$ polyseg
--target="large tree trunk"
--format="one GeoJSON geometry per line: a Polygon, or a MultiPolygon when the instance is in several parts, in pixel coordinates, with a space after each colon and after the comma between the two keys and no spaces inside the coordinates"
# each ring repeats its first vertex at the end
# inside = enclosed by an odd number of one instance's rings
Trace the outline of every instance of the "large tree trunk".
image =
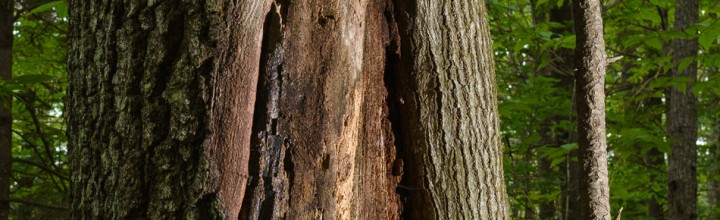
{"type": "MultiPolygon", "coordinates": [[[[689,83],[686,91],[680,91],[675,88],[667,88],[666,93],[666,104],[667,134],[671,150],[668,159],[668,218],[672,220],[677,219],[697,219],[697,178],[696,174],[697,148],[696,144],[697,138],[697,118],[696,99],[692,91],[693,83],[689,83]]],[[[674,29],[682,31],[699,21],[699,5],[698,0],[677,0],[674,29]]],[[[698,52],[698,39],[675,39],[673,43],[673,63],[678,64],[685,58],[694,58],[698,52]]],[[[694,83],[697,73],[697,63],[693,61],[686,69],[681,70],[676,67],[671,71],[671,77],[687,77],[694,83]]]]}
{"type": "Polygon", "coordinates": [[[116,1],[86,1],[77,0],[69,2],[71,17],[70,24],[68,114],[69,157],[72,174],[72,219],[128,219],[145,218],[156,219],[179,218],[201,219],[220,218],[224,219],[237,218],[244,191],[251,125],[257,78],[263,19],[269,5],[262,1],[116,1]]]}
{"type": "Polygon", "coordinates": [[[482,1],[464,2],[458,5],[445,4],[445,10],[426,1],[397,11],[388,0],[370,0],[347,2],[330,0],[293,2],[278,0],[259,3],[243,2],[238,5],[194,5],[190,3],[164,2],[152,6],[114,3],[72,2],[69,121],[73,178],[73,218],[165,218],[174,217],[198,218],[213,217],[234,218],[244,190],[248,192],[239,215],[240,219],[317,218],[399,219],[405,205],[411,218],[506,218],[507,209],[498,136],[498,121],[492,56],[487,16],[482,1]],[[401,55],[399,31],[394,15],[409,12],[414,16],[403,18],[403,36],[408,37],[401,55]],[[241,186],[245,153],[247,143],[251,146],[247,191],[241,186]],[[449,27],[428,26],[440,13],[448,14],[449,27]],[[433,71],[421,64],[429,59],[444,63],[433,71]],[[434,28],[424,32],[409,28],[408,22],[434,28]],[[432,43],[432,53],[426,48],[419,50],[427,41],[432,43]],[[451,31],[455,32],[437,41],[433,38],[451,31]],[[418,215],[427,210],[437,215],[418,215]],[[453,87],[453,82],[461,82],[464,86],[453,87]]]}
{"type": "Polygon", "coordinates": [[[601,14],[601,6],[599,0],[580,0],[572,2],[575,21],[576,45],[575,54],[577,107],[578,117],[578,134],[580,174],[579,186],[581,219],[610,219],[609,188],[609,182],[607,168],[607,148],[605,126],[605,100],[604,85],[606,64],[605,45],[603,37],[603,24],[601,14]]]}
{"type": "Polygon", "coordinates": [[[449,1],[445,0],[420,0],[399,3],[398,17],[402,42],[400,59],[395,80],[398,91],[394,98],[397,102],[401,120],[398,141],[399,154],[405,164],[402,194],[407,200],[405,216],[410,219],[432,218],[441,219],[507,219],[509,215],[502,166],[502,153],[500,144],[492,47],[485,4],[482,0],[449,1]]]}
{"type": "MultiPolygon", "coordinates": [[[[4,220],[9,218],[10,206],[9,202],[10,196],[10,187],[12,179],[12,174],[11,172],[12,164],[12,97],[8,94],[0,94],[0,220],[4,220]]],[[[12,78],[12,52],[13,40],[14,4],[14,0],[2,0],[0,3],[0,80],[8,80],[12,78]]]]}

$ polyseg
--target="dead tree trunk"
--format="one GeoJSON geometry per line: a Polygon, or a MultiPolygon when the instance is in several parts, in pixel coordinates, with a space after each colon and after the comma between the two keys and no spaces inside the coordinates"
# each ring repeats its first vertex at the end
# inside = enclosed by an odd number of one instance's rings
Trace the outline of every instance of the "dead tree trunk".
{"type": "Polygon", "coordinates": [[[580,174],[579,186],[581,219],[610,219],[609,186],[607,167],[607,148],[605,126],[605,99],[604,86],[606,63],[605,45],[603,37],[603,24],[601,14],[601,6],[599,0],[579,0],[573,2],[573,8],[575,24],[576,42],[575,57],[576,79],[576,97],[578,117],[578,134],[580,174]]]}
{"type": "Polygon", "coordinates": [[[168,218],[215,219],[237,218],[244,192],[250,136],[262,34],[263,17],[269,7],[268,1],[222,1],[214,2],[176,1],[85,1],[75,0],[69,2],[70,20],[68,115],[69,159],[72,172],[72,219],[164,219],[168,218]]]}
{"type": "Polygon", "coordinates": [[[386,99],[388,92],[383,81],[386,67],[391,64],[393,54],[386,54],[395,39],[389,38],[394,26],[391,4],[383,0],[356,1],[351,3],[340,1],[306,1],[292,2],[279,0],[274,2],[271,11],[267,16],[256,111],[251,158],[251,178],[240,219],[275,219],[279,218],[316,219],[398,219],[401,207],[396,188],[400,178],[402,163],[395,169],[395,144],[386,99]]]}
{"type": "MultiPolygon", "coordinates": [[[[0,94],[0,220],[4,220],[9,218],[10,206],[10,186],[12,179],[12,98],[9,94],[0,94]]],[[[14,1],[10,0],[2,0],[0,3],[0,80],[8,80],[12,78],[12,53],[13,39],[14,7],[14,1]]]]}
{"type": "MultiPolygon", "coordinates": [[[[697,157],[697,116],[696,99],[692,92],[692,87],[696,79],[697,71],[697,63],[693,61],[686,69],[682,70],[675,66],[671,72],[671,77],[676,78],[685,77],[691,80],[686,91],[680,91],[675,88],[667,88],[666,93],[667,136],[670,143],[671,152],[668,157],[668,218],[672,220],[679,219],[697,219],[697,173],[696,169],[697,157]]],[[[674,28],[679,31],[683,31],[699,21],[699,4],[697,0],[677,0],[674,28]]],[[[694,59],[698,52],[698,39],[675,39],[673,43],[673,63],[678,64],[687,58],[694,59]]]]}

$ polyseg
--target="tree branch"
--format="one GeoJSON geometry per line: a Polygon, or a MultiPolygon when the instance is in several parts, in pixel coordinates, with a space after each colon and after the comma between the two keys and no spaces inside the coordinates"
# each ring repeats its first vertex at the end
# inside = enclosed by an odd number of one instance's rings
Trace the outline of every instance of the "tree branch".
{"type": "Polygon", "coordinates": [[[19,203],[34,206],[51,209],[60,210],[69,210],[68,206],[56,205],[48,204],[41,202],[33,200],[18,198],[12,198],[5,200],[12,203],[19,203]]]}
{"type": "Polygon", "coordinates": [[[41,164],[29,160],[17,158],[13,158],[13,162],[17,162],[26,164],[34,166],[50,174],[57,176],[57,177],[66,181],[69,181],[69,178],[61,173],[41,164]]]}

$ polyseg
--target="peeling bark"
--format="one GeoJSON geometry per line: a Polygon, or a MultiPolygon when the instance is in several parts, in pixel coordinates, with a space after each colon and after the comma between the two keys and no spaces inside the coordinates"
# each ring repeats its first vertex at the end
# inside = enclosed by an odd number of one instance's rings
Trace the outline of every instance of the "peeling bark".
{"type": "Polygon", "coordinates": [[[580,169],[579,189],[580,203],[580,219],[601,219],[610,220],[609,185],[607,166],[607,149],[605,123],[605,100],[604,85],[606,65],[605,45],[603,37],[603,23],[601,15],[601,3],[597,0],[579,0],[573,2],[573,8],[575,24],[576,42],[575,54],[577,111],[578,115],[578,154],[580,169]]]}
{"type": "Polygon", "coordinates": [[[140,218],[163,219],[169,218],[218,219],[236,218],[242,201],[247,171],[250,131],[257,78],[263,18],[270,4],[262,1],[217,2],[213,1],[77,1],[69,1],[70,23],[68,114],[69,159],[71,168],[72,196],[71,218],[76,219],[135,219],[140,218]]]}

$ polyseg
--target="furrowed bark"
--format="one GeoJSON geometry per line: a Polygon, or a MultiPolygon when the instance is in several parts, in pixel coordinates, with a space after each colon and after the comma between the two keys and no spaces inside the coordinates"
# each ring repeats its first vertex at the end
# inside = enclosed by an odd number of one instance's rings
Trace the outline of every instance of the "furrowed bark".
{"type": "Polygon", "coordinates": [[[397,90],[396,99],[401,121],[400,125],[399,151],[405,166],[401,192],[406,200],[404,217],[410,219],[508,219],[508,211],[502,165],[502,152],[500,144],[492,47],[488,24],[487,13],[484,1],[473,0],[455,1],[419,0],[415,1],[397,1],[397,13],[401,36],[401,54],[395,79],[397,90]]]}
{"type": "MultiPolygon", "coordinates": [[[[684,77],[690,79],[692,83],[688,83],[686,91],[680,91],[675,88],[666,89],[666,101],[667,135],[670,145],[671,151],[668,157],[668,219],[698,219],[697,204],[697,173],[696,169],[697,157],[697,115],[696,98],[692,92],[692,88],[697,76],[697,62],[693,60],[686,69],[681,70],[676,67],[671,70],[671,77],[675,78],[684,77]]],[[[674,28],[679,31],[683,31],[698,22],[699,16],[699,2],[695,0],[677,0],[676,5],[674,28]]],[[[694,59],[698,52],[698,43],[697,38],[691,39],[674,39],[673,44],[674,51],[672,60],[674,64],[678,64],[687,58],[694,59]]]]}
{"type": "MultiPolygon", "coordinates": [[[[10,187],[12,179],[12,98],[9,94],[0,94],[0,220],[4,220],[9,218],[10,206],[10,187]]],[[[14,1],[10,0],[2,0],[0,3],[0,80],[10,80],[12,77],[12,53],[13,39],[14,7],[14,1]]]]}
{"type": "Polygon", "coordinates": [[[603,24],[601,14],[601,6],[599,0],[579,0],[573,2],[573,8],[575,24],[576,42],[575,57],[576,79],[576,97],[578,117],[578,142],[579,146],[578,155],[580,167],[579,191],[580,197],[580,219],[601,219],[610,220],[609,185],[607,166],[607,149],[605,125],[605,100],[604,85],[606,65],[605,45],[603,37],[603,24]]]}
{"type": "Polygon", "coordinates": [[[305,219],[399,219],[400,203],[396,190],[400,173],[392,173],[395,160],[395,148],[386,99],[388,93],[383,80],[387,58],[385,51],[390,44],[390,31],[392,21],[386,17],[387,4],[384,0],[346,1],[305,1],[291,2],[279,0],[274,2],[266,23],[266,40],[263,46],[262,65],[256,109],[258,116],[254,124],[251,160],[251,178],[240,219],[271,219],[282,218],[305,219]]]}
{"type": "Polygon", "coordinates": [[[160,2],[118,1],[76,1],[69,1],[70,16],[69,49],[68,131],[72,189],[71,219],[126,219],[149,218],[225,219],[236,218],[242,201],[247,173],[247,162],[264,16],[269,6],[266,1],[164,1],[160,2]]]}

